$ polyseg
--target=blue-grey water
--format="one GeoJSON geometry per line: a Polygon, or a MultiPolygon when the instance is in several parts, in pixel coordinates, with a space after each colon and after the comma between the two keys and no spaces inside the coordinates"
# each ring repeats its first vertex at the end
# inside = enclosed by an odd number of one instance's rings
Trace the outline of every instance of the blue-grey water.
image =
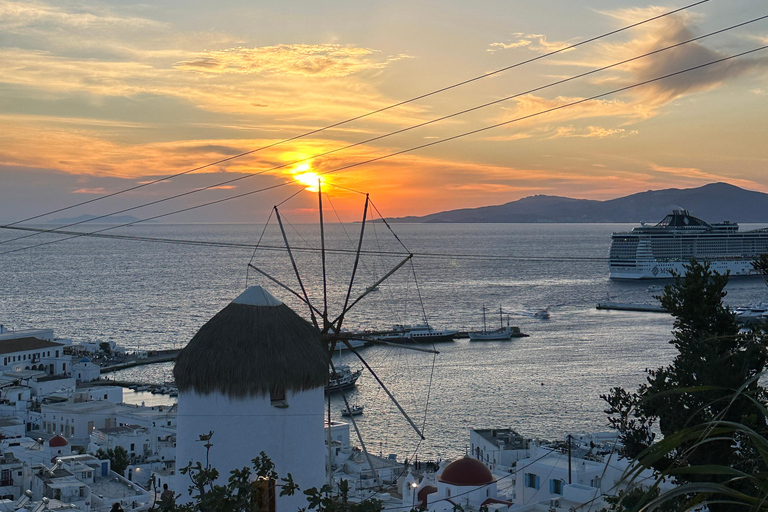
{"type": "MultiPolygon", "coordinates": [[[[634,387],[644,380],[644,370],[668,363],[675,354],[669,343],[672,320],[668,315],[595,310],[597,301],[652,302],[647,282],[610,282],[607,259],[611,233],[631,226],[610,224],[519,224],[435,225],[395,224],[393,230],[415,257],[347,314],[348,329],[385,329],[396,323],[420,323],[425,312],[434,328],[477,329],[482,325],[481,306],[489,307],[488,322],[496,326],[500,304],[528,337],[505,342],[470,343],[467,339],[437,345],[438,355],[385,346],[366,347],[361,353],[427,437],[421,442],[371,375],[365,372],[348,398],[365,405],[365,412],[357,421],[369,450],[411,457],[416,448],[421,458],[463,454],[470,427],[511,427],[530,437],[555,438],[569,431],[607,429],[600,395],[614,386],[634,387]],[[549,306],[552,318],[540,321],[526,314],[549,306]],[[455,256],[424,257],[425,253],[455,256]]],[[[299,291],[287,252],[271,249],[282,245],[282,237],[272,224],[261,238],[262,249],[180,245],[84,237],[0,256],[0,323],[11,329],[53,327],[57,336],[81,341],[112,340],[130,349],[181,348],[207,320],[251,284],[261,284],[307,318],[307,308],[295,297],[246,266],[249,262],[291,287],[299,291]]],[[[130,236],[252,244],[260,238],[263,225],[139,225],[115,231],[130,236]]],[[[383,224],[367,224],[364,248],[353,298],[404,258],[405,251],[383,224]],[[373,251],[392,253],[384,258],[373,251]]],[[[322,266],[317,252],[302,250],[320,245],[316,226],[285,225],[304,284],[314,304],[322,311],[322,266]]],[[[327,259],[329,311],[338,313],[343,304],[354,254],[331,252],[327,259]]],[[[739,305],[763,299],[767,290],[760,279],[743,278],[729,283],[727,301],[739,305]]],[[[327,225],[328,249],[355,248],[360,224],[327,225]]],[[[149,382],[162,382],[171,379],[171,364],[127,370],[119,377],[149,382]]],[[[19,234],[0,231],[0,251],[56,239],[46,234],[23,241],[1,243],[19,234]]],[[[341,396],[334,395],[331,410],[335,416],[342,407],[341,396]]],[[[359,367],[353,355],[333,359],[359,367]]]]}

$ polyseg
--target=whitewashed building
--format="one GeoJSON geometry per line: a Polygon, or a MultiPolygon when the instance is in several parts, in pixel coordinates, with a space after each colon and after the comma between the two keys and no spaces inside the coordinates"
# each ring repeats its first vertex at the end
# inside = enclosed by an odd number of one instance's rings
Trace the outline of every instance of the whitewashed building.
{"type": "Polygon", "coordinates": [[[28,336],[20,337],[9,337],[10,333],[5,333],[0,336],[0,371],[4,372],[8,371],[37,370],[43,371],[50,375],[57,375],[66,373],[72,369],[68,367],[72,358],[64,354],[63,343],[28,336]]]}
{"type": "Polygon", "coordinates": [[[87,357],[83,357],[80,361],[74,364],[72,370],[72,375],[77,382],[90,382],[99,379],[101,372],[100,366],[94,363],[87,357]]]}

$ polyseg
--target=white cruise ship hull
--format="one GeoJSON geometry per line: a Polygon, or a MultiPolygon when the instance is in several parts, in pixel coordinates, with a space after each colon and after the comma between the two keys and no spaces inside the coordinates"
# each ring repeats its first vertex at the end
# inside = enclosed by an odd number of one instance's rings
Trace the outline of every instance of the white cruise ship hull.
{"type": "MultiPolygon", "coordinates": [[[[685,275],[684,265],[690,263],[687,261],[667,261],[661,262],[652,260],[650,261],[635,261],[634,265],[626,264],[610,266],[610,279],[668,279],[673,277],[673,273],[680,275],[685,275]]],[[[752,260],[725,261],[721,260],[719,261],[709,261],[710,268],[721,274],[730,273],[731,276],[759,275],[754,270],[751,264],[752,260]]]]}

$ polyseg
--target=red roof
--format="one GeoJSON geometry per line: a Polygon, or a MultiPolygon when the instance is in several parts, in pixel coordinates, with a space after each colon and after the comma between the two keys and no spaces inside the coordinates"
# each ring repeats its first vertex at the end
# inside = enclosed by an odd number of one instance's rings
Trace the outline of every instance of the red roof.
{"type": "Polygon", "coordinates": [[[436,492],[439,490],[435,486],[427,485],[418,491],[417,496],[417,500],[423,507],[427,507],[428,503],[428,495],[436,492]]]}
{"type": "Polygon", "coordinates": [[[52,447],[61,447],[66,446],[69,444],[67,440],[63,437],[60,435],[56,435],[49,440],[49,446],[52,447]]]}
{"type": "Polygon", "coordinates": [[[481,461],[468,457],[464,457],[449,464],[438,477],[439,481],[448,484],[462,486],[476,486],[489,484],[496,481],[489,469],[481,461]]]}

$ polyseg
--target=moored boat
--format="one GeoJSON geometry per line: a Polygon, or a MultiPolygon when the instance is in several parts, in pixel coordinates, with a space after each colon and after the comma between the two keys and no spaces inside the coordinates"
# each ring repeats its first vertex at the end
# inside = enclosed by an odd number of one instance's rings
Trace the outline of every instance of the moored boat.
{"type": "Polygon", "coordinates": [[[325,388],[325,392],[331,392],[349,388],[355,386],[356,382],[362,373],[362,369],[358,369],[354,371],[347,365],[336,364],[335,367],[335,371],[332,371],[328,383],[325,388]]]}
{"type": "Polygon", "coordinates": [[[364,406],[357,404],[351,404],[348,409],[347,407],[341,409],[341,416],[350,416],[361,415],[364,410],[364,406]]]}
{"type": "Polygon", "coordinates": [[[506,326],[503,325],[503,313],[501,305],[499,309],[500,319],[501,325],[499,329],[493,330],[488,330],[486,324],[486,307],[483,306],[483,331],[472,331],[468,332],[469,339],[472,341],[509,341],[513,337],[519,337],[524,336],[518,327],[509,325],[509,315],[507,318],[506,326]]]}
{"type": "Polygon", "coordinates": [[[427,343],[448,342],[452,341],[458,334],[458,330],[437,330],[426,324],[418,325],[414,326],[397,324],[393,327],[393,331],[379,336],[377,340],[392,343],[427,343]]]}

